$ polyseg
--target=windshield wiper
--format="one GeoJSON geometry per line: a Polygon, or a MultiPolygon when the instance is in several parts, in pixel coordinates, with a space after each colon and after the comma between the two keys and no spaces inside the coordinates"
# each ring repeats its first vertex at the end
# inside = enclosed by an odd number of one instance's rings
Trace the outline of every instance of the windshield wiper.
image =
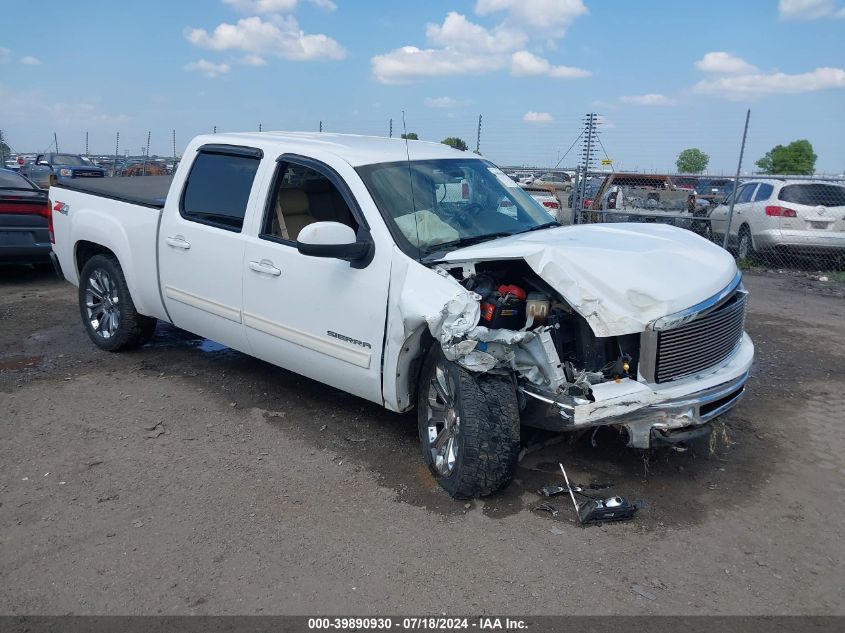
{"type": "Polygon", "coordinates": [[[520,234],[531,232],[548,228],[555,226],[563,226],[559,222],[555,221],[550,222],[535,226],[528,229],[519,233],[520,234]]]}
{"type": "Polygon", "coordinates": [[[434,245],[439,249],[457,247],[463,247],[494,239],[514,235],[510,232],[496,232],[483,235],[465,237],[450,241],[434,245]]]}

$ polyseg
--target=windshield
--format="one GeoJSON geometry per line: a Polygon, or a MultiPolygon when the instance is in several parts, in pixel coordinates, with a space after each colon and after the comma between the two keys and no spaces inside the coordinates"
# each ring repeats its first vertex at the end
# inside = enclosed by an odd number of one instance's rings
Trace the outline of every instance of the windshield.
{"type": "Polygon", "coordinates": [[[415,257],[423,257],[473,243],[557,224],[553,217],[537,202],[490,162],[478,159],[438,159],[368,165],[356,168],[402,249],[415,257]]]}
{"type": "Polygon", "coordinates": [[[52,157],[52,164],[62,165],[81,166],[90,164],[81,157],[76,155],[61,154],[57,154],[52,157]]]}
{"type": "Polygon", "coordinates": [[[0,169],[0,188],[15,189],[37,189],[32,183],[22,176],[14,172],[3,169],[0,169]]]}

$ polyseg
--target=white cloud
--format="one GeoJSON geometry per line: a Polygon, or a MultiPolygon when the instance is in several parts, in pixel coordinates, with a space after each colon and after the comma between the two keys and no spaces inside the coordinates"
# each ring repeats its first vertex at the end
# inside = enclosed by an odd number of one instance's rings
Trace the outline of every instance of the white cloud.
{"type": "Polygon", "coordinates": [[[242,64],[255,67],[265,66],[267,63],[265,59],[258,55],[248,55],[241,58],[240,61],[242,64]]]}
{"type": "Polygon", "coordinates": [[[5,63],[10,59],[11,53],[10,49],[4,47],[0,47],[0,63],[5,63]]]}
{"type": "Polygon", "coordinates": [[[292,11],[296,6],[298,0],[223,0],[224,3],[243,13],[255,14],[278,13],[286,13],[292,11]]]}
{"type": "Polygon", "coordinates": [[[503,48],[510,50],[523,45],[527,39],[523,33],[518,31],[512,31],[500,25],[496,27],[491,31],[480,25],[471,22],[463,15],[456,12],[449,12],[442,24],[427,24],[426,29],[426,37],[432,45],[478,53],[482,52],[493,53],[501,52],[503,48]]]}
{"type": "Polygon", "coordinates": [[[751,73],[756,72],[757,68],[742,59],[725,52],[709,52],[704,55],[702,59],[695,62],[696,67],[700,70],[708,73],[729,74],[751,73]]]}
{"type": "Polygon", "coordinates": [[[629,96],[621,96],[620,101],[630,104],[648,106],[668,106],[675,105],[677,101],[662,94],[654,93],[648,93],[648,94],[629,96]]]}
{"type": "Polygon", "coordinates": [[[331,12],[336,11],[337,7],[336,3],[331,0],[307,0],[312,4],[317,7],[326,11],[331,12]]]}
{"type": "Polygon", "coordinates": [[[523,117],[523,121],[528,123],[532,123],[543,124],[550,123],[554,120],[551,114],[547,112],[541,112],[527,111],[523,117]]]}
{"type": "Polygon", "coordinates": [[[390,84],[406,83],[428,77],[490,73],[510,67],[515,74],[543,74],[554,77],[565,78],[583,77],[589,75],[588,71],[564,66],[554,66],[549,62],[520,49],[528,43],[529,38],[524,32],[503,23],[489,29],[470,21],[463,15],[450,11],[441,24],[427,24],[426,37],[430,47],[405,46],[371,58],[373,76],[381,83],[390,84]]]}
{"type": "Polygon", "coordinates": [[[37,58],[33,56],[24,56],[20,58],[20,63],[26,65],[40,65],[41,61],[37,58]]]}
{"type": "Polygon", "coordinates": [[[372,72],[378,81],[385,84],[401,84],[427,77],[473,74],[480,74],[492,71],[499,66],[484,56],[476,56],[464,55],[459,51],[448,49],[422,49],[412,46],[406,46],[381,55],[374,56],[371,60],[372,72]]]}
{"type": "Polygon", "coordinates": [[[477,0],[474,11],[479,15],[487,15],[502,12],[506,12],[505,24],[512,27],[525,28],[536,35],[557,38],[562,37],[567,29],[576,18],[588,12],[582,0],[477,0]]]}
{"type": "Polygon", "coordinates": [[[210,78],[214,78],[227,73],[230,71],[230,66],[225,63],[217,64],[201,58],[200,60],[186,64],[184,70],[200,72],[210,78]]]}
{"type": "Polygon", "coordinates": [[[434,47],[422,49],[414,46],[406,46],[371,58],[372,73],[379,82],[387,84],[404,83],[426,77],[485,73],[502,68],[506,64],[511,46],[519,46],[525,41],[523,36],[504,31],[492,32],[481,26],[471,22],[465,16],[451,11],[441,24],[427,24],[426,37],[434,47]]]}
{"type": "Polygon", "coordinates": [[[266,21],[258,16],[240,19],[236,24],[221,23],[210,33],[204,29],[187,28],[184,35],[189,42],[199,47],[220,51],[229,50],[237,50],[255,55],[274,55],[288,60],[341,59],[345,57],[346,51],[337,41],[323,34],[307,34],[301,30],[297,21],[293,16],[277,16],[266,21]]]}
{"type": "Polygon", "coordinates": [[[845,18],[845,8],[837,9],[837,4],[835,0],[780,0],[778,6],[779,14],[781,18],[788,20],[797,20],[808,21],[828,17],[841,18],[845,18]]]}
{"type": "Polygon", "coordinates": [[[694,92],[720,95],[732,99],[738,99],[769,94],[801,93],[833,88],[845,88],[845,69],[822,67],[810,72],[799,74],[788,74],[780,72],[765,74],[747,74],[700,81],[693,88],[694,92]]]}
{"type": "Polygon", "coordinates": [[[424,100],[424,104],[426,107],[433,108],[447,109],[465,106],[469,104],[471,100],[465,99],[456,99],[446,96],[441,97],[429,97],[424,100]]]}
{"type": "Polygon", "coordinates": [[[512,63],[511,68],[512,74],[517,76],[538,75],[545,75],[556,78],[570,79],[587,77],[592,74],[588,71],[577,68],[565,66],[554,66],[547,60],[524,50],[513,52],[511,60],[512,63]]]}

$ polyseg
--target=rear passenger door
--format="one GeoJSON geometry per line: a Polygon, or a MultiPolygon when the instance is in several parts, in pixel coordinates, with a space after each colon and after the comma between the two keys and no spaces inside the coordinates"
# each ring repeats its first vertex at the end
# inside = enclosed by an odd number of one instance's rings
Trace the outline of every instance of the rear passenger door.
{"type": "Polygon", "coordinates": [[[305,157],[285,155],[274,169],[264,210],[255,213],[256,223],[247,237],[243,265],[244,326],[253,355],[275,364],[378,403],[382,402],[381,362],[390,272],[390,249],[376,247],[369,262],[351,263],[339,259],[305,256],[297,250],[296,239],[302,228],[313,222],[332,221],[349,225],[360,235],[369,233],[369,227],[353,193],[352,185],[368,195],[356,172],[346,163],[326,156],[332,165],[305,157]]]}
{"type": "Polygon", "coordinates": [[[765,231],[779,230],[780,218],[777,216],[769,216],[766,211],[767,203],[773,192],[774,188],[772,184],[768,183],[761,183],[757,186],[752,200],[750,204],[744,205],[743,212],[737,217],[741,220],[737,224],[737,228],[744,222],[751,228],[752,238],[756,239],[756,236],[765,231]]]}
{"type": "Polygon", "coordinates": [[[261,197],[257,192],[260,188],[256,175],[263,154],[260,149],[239,146],[214,144],[199,148],[180,196],[168,196],[159,233],[158,253],[161,288],[165,305],[172,322],[182,328],[242,351],[248,351],[248,346],[242,324],[242,267],[244,248],[242,230],[247,210],[261,197]]]}

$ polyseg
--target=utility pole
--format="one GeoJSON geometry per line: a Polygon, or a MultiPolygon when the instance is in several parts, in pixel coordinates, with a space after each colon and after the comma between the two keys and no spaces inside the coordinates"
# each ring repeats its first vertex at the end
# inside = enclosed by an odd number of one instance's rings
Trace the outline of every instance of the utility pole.
{"type": "Polygon", "coordinates": [[[6,160],[5,151],[5,146],[4,134],[2,129],[0,129],[0,168],[4,168],[6,160]]]}
{"type": "Polygon", "coordinates": [[[323,124],[322,119],[319,123],[319,132],[323,133],[323,124]]]}
{"type": "Polygon", "coordinates": [[[584,139],[581,151],[582,163],[579,173],[580,177],[576,191],[577,195],[573,196],[573,205],[575,208],[573,211],[575,223],[580,223],[583,206],[583,201],[586,197],[586,190],[589,177],[589,172],[592,166],[592,156],[594,149],[594,143],[597,139],[597,128],[598,117],[596,113],[588,113],[584,120],[584,128],[582,135],[584,139]]]}
{"type": "Polygon", "coordinates": [[[728,214],[727,225],[725,232],[723,244],[723,248],[727,250],[730,231],[733,214],[736,195],[741,169],[746,141],[748,128],[750,117],[750,108],[747,111],[741,146],[737,168],[733,186],[728,214]]]}
{"type": "Polygon", "coordinates": [[[393,120],[394,119],[390,118],[389,123],[389,138],[392,138],[393,128],[393,120]]]}
{"type": "Polygon", "coordinates": [[[259,123],[258,130],[260,132],[262,132],[262,125],[263,124],[259,123]]]}
{"type": "Polygon", "coordinates": [[[176,141],[176,133],[175,128],[172,132],[173,157],[174,163],[174,169],[177,160],[176,141]]]}
{"type": "Polygon", "coordinates": [[[59,153],[60,150],[59,149],[56,132],[54,132],[54,141],[55,149],[56,153],[59,153]]]}
{"type": "Polygon", "coordinates": [[[89,134],[86,130],[85,137],[85,154],[87,158],[89,155],[89,134]]]}
{"type": "Polygon", "coordinates": [[[480,155],[480,143],[482,124],[482,115],[480,114],[478,118],[477,139],[476,148],[475,153],[480,155]]]}
{"type": "Polygon", "coordinates": [[[119,151],[119,130],[116,134],[116,141],[114,159],[113,167],[113,171],[112,175],[115,176],[117,175],[117,163],[119,151]]]}
{"type": "Polygon", "coordinates": [[[144,160],[142,170],[142,175],[146,176],[146,168],[148,163],[150,143],[151,135],[151,131],[148,131],[147,143],[145,149],[144,160]]]}

